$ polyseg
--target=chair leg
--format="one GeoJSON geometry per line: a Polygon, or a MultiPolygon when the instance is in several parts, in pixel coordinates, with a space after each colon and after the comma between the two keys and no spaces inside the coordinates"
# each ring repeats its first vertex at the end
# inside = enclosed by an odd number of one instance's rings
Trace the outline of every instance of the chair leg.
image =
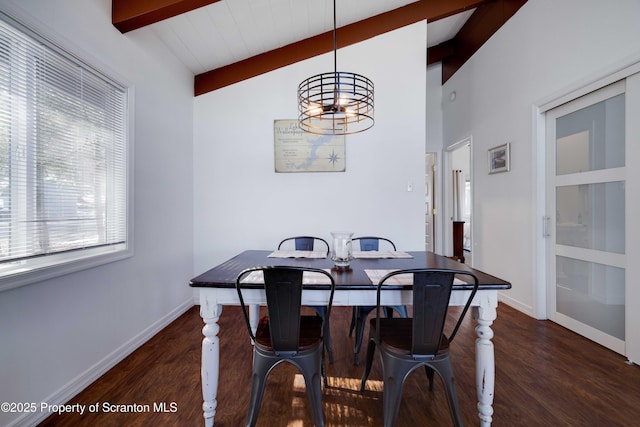
{"type": "Polygon", "coordinates": [[[316,357],[311,357],[302,359],[297,361],[298,367],[303,375],[305,380],[306,387],[312,418],[316,427],[324,427],[324,420],[322,402],[322,397],[321,374],[318,369],[318,358],[321,358],[321,354],[316,357]]]}
{"type": "Polygon", "coordinates": [[[452,366],[449,357],[441,360],[430,362],[433,368],[440,376],[444,385],[451,416],[453,422],[456,427],[462,427],[463,423],[459,405],[452,366]]]}
{"type": "Polygon", "coordinates": [[[393,309],[397,311],[400,317],[405,318],[407,318],[408,317],[407,308],[406,306],[393,306],[393,309]]]}
{"type": "Polygon", "coordinates": [[[365,369],[362,377],[360,390],[361,392],[365,390],[366,381],[369,375],[372,366],[375,349],[376,345],[374,340],[370,340],[368,345],[367,352],[365,369]]]}
{"type": "Polygon", "coordinates": [[[357,307],[357,311],[355,313],[355,333],[356,331],[354,346],[354,359],[353,364],[358,365],[359,352],[361,351],[364,334],[364,330],[366,326],[366,322],[368,314],[375,309],[375,307],[367,306],[363,306],[361,307],[357,307]]]}
{"type": "Polygon", "coordinates": [[[366,314],[363,315],[361,311],[360,311],[358,316],[356,320],[355,333],[356,331],[354,346],[354,356],[353,365],[358,365],[358,361],[359,353],[361,350],[363,340],[364,332],[366,321],[366,314]]]}
{"type": "Polygon", "coordinates": [[[249,411],[246,426],[251,427],[255,426],[257,421],[258,415],[263,397],[266,378],[272,367],[280,361],[279,359],[263,356],[254,351],[254,355],[252,373],[252,383],[249,404],[249,411]]]}
{"type": "MultiPolygon", "coordinates": [[[[374,306],[362,306],[354,308],[352,315],[352,323],[349,335],[351,337],[351,329],[355,328],[356,334],[354,346],[354,365],[358,365],[359,353],[361,350],[367,316],[372,311],[377,308],[374,306]]],[[[407,316],[407,310],[405,306],[391,306],[383,308],[386,317],[390,318],[393,317],[393,310],[397,311],[401,317],[406,318],[407,316]]]]}
{"type": "Polygon", "coordinates": [[[323,382],[323,385],[326,389],[328,386],[328,381],[327,377],[326,368],[324,341],[321,356],[321,371],[320,371],[323,382]]]}
{"type": "Polygon", "coordinates": [[[429,391],[433,392],[434,390],[434,369],[427,365],[425,365],[425,369],[427,377],[429,381],[429,391]]]}
{"type": "Polygon", "coordinates": [[[356,320],[358,316],[358,307],[354,306],[352,309],[352,314],[351,321],[350,325],[349,332],[348,336],[351,337],[354,330],[356,324],[356,320]]]}
{"type": "Polygon", "coordinates": [[[381,351],[382,356],[383,376],[383,405],[384,427],[395,427],[402,398],[403,385],[406,377],[414,365],[414,361],[405,361],[389,355],[381,351]]]}
{"type": "Polygon", "coordinates": [[[326,325],[325,334],[324,339],[326,344],[326,348],[328,353],[329,363],[332,364],[334,363],[332,348],[332,344],[330,328],[330,323],[328,318],[325,319],[326,325]]]}
{"type": "Polygon", "coordinates": [[[326,326],[324,336],[325,343],[325,347],[328,353],[329,359],[329,363],[333,364],[334,360],[333,357],[331,336],[330,329],[330,322],[328,317],[326,316],[327,310],[325,306],[311,306],[316,312],[323,320],[326,326]]]}

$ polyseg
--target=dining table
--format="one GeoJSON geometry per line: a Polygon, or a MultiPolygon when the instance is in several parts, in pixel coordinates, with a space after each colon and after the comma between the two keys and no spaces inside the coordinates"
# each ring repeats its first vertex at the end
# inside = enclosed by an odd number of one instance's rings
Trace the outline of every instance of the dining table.
{"type": "MultiPolygon", "coordinates": [[[[461,270],[473,273],[478,279],[479,287],[472,301],[472,315],[476,322],[475,363],[475,375],[478,403],[477,407],[481,426],[488,427],[492,422],[495,381],[495,363],[492,325],[497,316],[498,292],[512,288],[511,284],[507,281],[443,256],[427,251],[355,252],[348,268],[335,268],[332,259],[323,252],[303,251],[246,250],[190,280],[189,285],[199,291],[200,314],[204,322],[202,348],[201,370],[203,401],[203,414],[206,427],[213,427],[216,410],[220,364],[219,319],[224,305],[240,305],[235,283],[237,275],[246,268],[258,266],[296,266],[318,268],[330,271],[335,281],[334,306],[375,306],[377,302],[377,277],[382,277],[385,273],[402,269],[435,268],[461,270]]],[[[259,307],[266,304],[264,289],[260,283],[247,283],[243,285],[243,298],[250,307],[250,322],[255,331],[258,321],[259,307]]],[[[311,306],[327,305],[330,289],[321,283],[306,283],[301,304],[311,306]]],[[[381,306],[412,305],[412,294],[410,286],[400,285],[393,289],[381,293],[381,306]]],[[[458,280],[454,285],[450,300],[450,306],[464,305],[469,295],[471,286],[458,280]]]]}

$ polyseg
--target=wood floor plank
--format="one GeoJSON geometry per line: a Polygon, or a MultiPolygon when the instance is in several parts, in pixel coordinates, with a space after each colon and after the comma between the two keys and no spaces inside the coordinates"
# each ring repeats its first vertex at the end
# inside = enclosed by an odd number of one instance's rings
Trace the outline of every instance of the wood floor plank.
{"type": "MultiPolygon", "coordinates": [[[[640,367],[626,364],[624,358],[549,321],[538,321],[500,303],[497,321],[493,324],[496,364],[496,382],[493,427],[530,426],[632,426],[640,419],[640,367]]],[[[89,426],[203,426],[200,375],[202,321],[195,306],[75,397],[68,403],[100,404],[98,413],[52,415],[39,425],[44,427],[89,426]],[[126,413],[104,412],[103,404],[149,405],[149,411],[126,413]],[[154,403],[167,405],[168,413],[154,412],[154,403]]],[[[349,307],[335,307],[331,317],[335,364],[328,366],[329,386],[323,392],[323,407],[327,426],[382,426],[382,387],[379,361],[377,356],[366,389],[362,394],[359,389],[366,349],[364,345],[360,366],[352,366],[353,339],[347,336],[351,312],[349,307]]],[[[241,313],[237,307],[225,307],[220,320],[221,366],[218,402],[215,425],[221,427],[236,427],[244,424],[248,405],[252,350],[241,313]]],[[[284,363],[273,370],[268,380],[258,425],[268,427],[279,426],[302,427],[312,426],[304,382],[294,367],[284,363]]],[[[397,426],[452,426],[442,385],[437,379],[435,392],[429,392],[423,369],[410,374],[405,387],[397,426]]],[[[451,347],[462,414],[465,426],[479,425],[476,406],[474,347],[476,338],[474,321],[468,317],[451,347]]]]}

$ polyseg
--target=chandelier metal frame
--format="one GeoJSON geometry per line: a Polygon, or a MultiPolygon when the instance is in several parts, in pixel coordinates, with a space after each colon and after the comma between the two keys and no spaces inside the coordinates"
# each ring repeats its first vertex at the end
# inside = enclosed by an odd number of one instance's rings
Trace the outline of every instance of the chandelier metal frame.
{"type": "Polygon", "coordinates": [[[315,75],[304,80],[298,87],[298,118],[300,129],[310,133],[324,135],[342,135],[358,133],[371,128],[374,124],[374,86],[372,81],[366,77],[359,74],[337,71],[336,0],[333,0],[333,19],[334,23],[333,34],[334,71],[315,75]]]}

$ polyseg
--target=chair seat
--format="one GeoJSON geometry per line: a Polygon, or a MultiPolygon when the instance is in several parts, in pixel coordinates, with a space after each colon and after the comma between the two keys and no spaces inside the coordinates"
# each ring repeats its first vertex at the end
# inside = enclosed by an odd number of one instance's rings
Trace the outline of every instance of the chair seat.
{"type": "MultiPolygon", "coordinates": [[[[311,316],[300,316],[299,351],[303,351],[308,350],[320,344],[321,340],[322,318],[318,316],[313,315],[311,316]]],[[[268,316],[264,316],[260,320],[256,331],[255,342],[261,349],[268,351],[273,351],[273,348],[270,335],[269,320],[268,316]]]]}
{"type": "MultiPolygon", "coordinates": [[[[381,346],[385,347],[388,351],[401,356],[411,356],[412,346],[413,318],[380,318],[380,336],[381,346]]],[[[449,350],[449,342],[446,336],[442,335],[440,346],[437,355],[446,354],[449,350]]],[[[371,334],[375,334],[376,326],[376,318],[370,319],[371,334]]]]}
{"type": "MultiPolygon", "coordinates": [[[[358,357],[361,349],[367,317],[370,312],[376,309],[376,306],[356,306],[358,307],[353,307],[351,324],[349,334],[350,337],[354,329],[356,333],[354,345],[354,365],[358,365],[358,357]]],[[[385,306],[384,309],[387,318],[393,317],[393,310],[397,311],[400,316],[404,318],[408,317],[406,306],[385,306]]]]}

